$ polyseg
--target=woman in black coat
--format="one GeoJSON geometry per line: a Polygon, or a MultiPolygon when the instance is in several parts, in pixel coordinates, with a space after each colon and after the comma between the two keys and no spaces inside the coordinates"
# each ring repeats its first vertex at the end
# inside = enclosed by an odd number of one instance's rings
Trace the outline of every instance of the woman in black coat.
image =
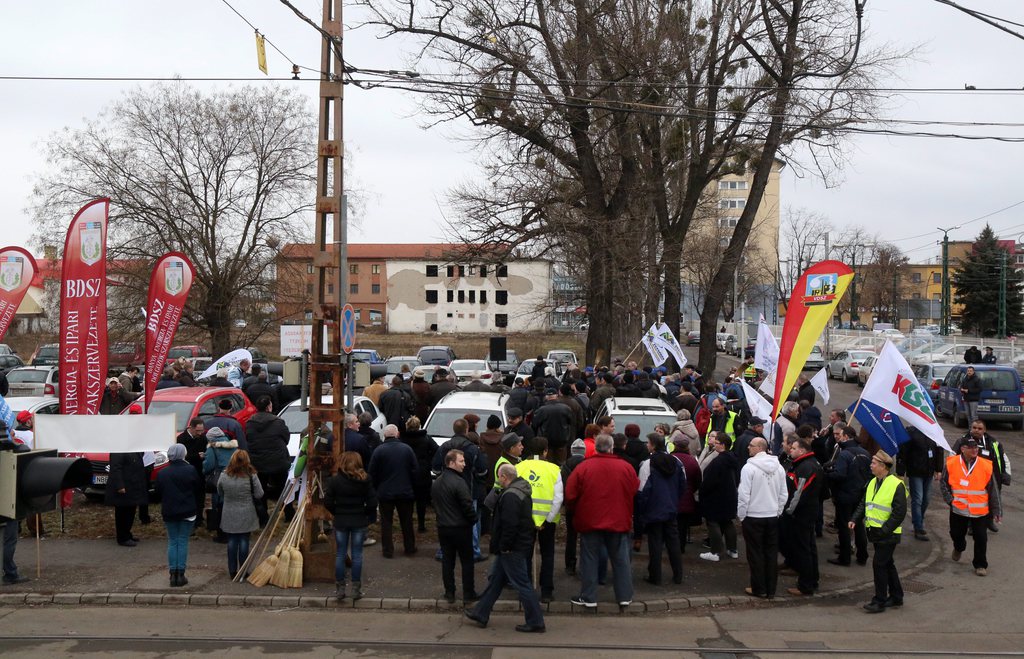
{"type": "Polygon", "coordinates": [[[119,545],[131,547],[138,543],[138,538],[132,535],[132,529],[137,509],[148,504],[148,480],[142,452],[133,452],[129,453],[110,453],[109,458],[109,475],[105,495],[105,503],[114,506],[116,538],[119,545]]]}
{"type": "Polygon", "coordinates": [[[731,451],[732,439],[727,433],[716,433],[708,438],[708,443],[717,454],[704,470],[699,491],[699,499],[700,509],[707,522],[711,550],[700,554],[700,559],[718,562],[723,551],[723,534],[725,539],[725,548],[730,558],[738,558],[737,536],[733,520],[737,517],[739,463],[731,451]]]}
{"type": "Polygon", "coordinates": [[[363,467],[361,458],[357,452],[344,452],[341,458],[338,472],[325,483],[324,506],[332,514],[337,548],[335,569],[336,577],[336,596],[339,601],[346,597],[346,556],[350,555],[354,591],[352,599],[357,600],[363,596],[361,585],[362,578],[363,546],[369,524],[376,521],[378,501],[371,481],[363,467]]]}
{"type": "Polygon", "coordinates": [[[156,491],[161,495],[161,510],[168,537],[168,563],[170,575],[170,586],[175,587],[187,585],[188,581],[185,576],[187,561],[189,540],[198,511],[197,502],[197,494],[203,490],[204,485],[194,467],[186,462],[186,447],[182,444],[174,444],[167,451],[169,462],[157,476],[156,491]]]}
{"type": "Polygon", "coordinates": [[[412,448],[417,460],[418,467],[414,481],[414,491],[419,533],[426,533],[425,521],[427,509],[431,501],[431,492],[432,480],[430,471],[438,445],[421,427],[421,420],[416,416],[412,416],[406,423],[405,430],[400,437],[403,442],[412,448]]]}

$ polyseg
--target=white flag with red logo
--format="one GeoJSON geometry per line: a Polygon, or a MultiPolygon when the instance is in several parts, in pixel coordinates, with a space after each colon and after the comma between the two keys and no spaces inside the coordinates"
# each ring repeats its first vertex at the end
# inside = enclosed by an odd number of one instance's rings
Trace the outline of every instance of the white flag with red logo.
{"type": "Polygon", "coordinates": [[[929,395],[922,388],[908,363],[891,342],[887,340],[880,353],[863,391],[862,399],[875,404],[897,416],[907,423],[917,428],[946,450],[952,450],[938,421],[929,395]]]}

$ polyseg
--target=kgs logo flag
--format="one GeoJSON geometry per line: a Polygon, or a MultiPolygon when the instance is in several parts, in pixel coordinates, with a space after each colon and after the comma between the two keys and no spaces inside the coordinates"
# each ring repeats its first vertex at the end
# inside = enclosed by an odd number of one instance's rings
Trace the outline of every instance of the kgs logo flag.
{"type": "Polygon", "coordinates": [[[929,423],[936,424],[937,420],[927,395],[921,389],[919,384],[916,380],[908,378],[897,372],[892,389],[892,393],[896,394],[900,405],[912,413],[917,415],[929,423]]]}

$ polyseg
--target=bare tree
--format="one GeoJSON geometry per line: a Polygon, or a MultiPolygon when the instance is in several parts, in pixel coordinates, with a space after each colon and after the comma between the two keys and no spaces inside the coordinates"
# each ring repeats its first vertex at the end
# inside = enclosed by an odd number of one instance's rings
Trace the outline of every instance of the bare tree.
{"type": "Polygon", "coordinates": [[[803,208],[788,209],[782,219],[780,234],[780,255],[778,285],[778,294],[784,305],[788,306],[788,299],[797,280],[804,270],[812,264],[825,259],[825,238],[833,229],[831,222],[822,214],[803,208]]]}
{"type": "Polygon", "coordinates": [[[128,330],[140,319],[137,300],[144,299],[153,260],[170,250],[186,253],[196,270],[196,279],[182,321],[183,328],[201,329],[208,334],[215,353],[229,349],[234,321],[245,320],[245,327],[235,334],[239,341],[253,340],[274,321],[275,260],[282,242],[308,233],[301,215],[310,209],[314,191],[315,123],[302,96],[290,90],[271,87],[246,87],[204,93],[180,82],[134,90],[80,129],[66,129],[47,142],[47,170],[38,178],[33,195],[37,243],[52,244],[76,208],[95,196],[111,197],[108,255],[123,279],[124,301],[115,311],[128,330]]]}

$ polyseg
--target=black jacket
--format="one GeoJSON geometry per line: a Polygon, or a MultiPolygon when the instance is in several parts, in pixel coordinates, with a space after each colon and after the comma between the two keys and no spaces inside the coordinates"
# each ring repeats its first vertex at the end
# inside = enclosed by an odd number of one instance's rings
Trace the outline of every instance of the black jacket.
{"type": "Polygon", "coordinates": [[[364,435],[357,430],[349,428],[345,428],[344,435],[344,450],[347,452],[354,452],[359,453],[363,462],[364,469],[368,467],[373,452],[370,448],[364,435]]]}
{"type": "Polygon", "coordinates": [[[274,390],[272,386],[265,381],[261,382],[258,381],[250,385],[243,387],[243,391],[251,402],[256,403],[261,397],[265,396],[269,397],[274,402],[274,390]]]}
{"type": "Polygon", "coordinates": [[[737,466],[740,471],[749,458],[749,445],[754,438],[765,438],[753,430],[748,428],[741,433],[734,443],[731,451],[736,458],[737,462],[737,466]]]}
{"type": "MultiPolygon", "coordinates": [[[[808,381],[799,387],[798,392],[798,400],[808,400],[813,408],[816,400],[816,392],[812,384],[808,381]]],[[[820,423],[820,411],[818,417],[820,423]]]]}
{"type": "Polygon", "coordinates": [[[723,451],[708,464],[703,473],[699,491],[699,499],[700,511],[706,519],[717,522],[732,520],[736,517],[738,501],[738,487],[739,473],[737,460],[731,452],[723,451]]]}
{"type": "Polygon", "coordinates": [[[203,492],[204,483],[193,466],[183,460],[173,460],[158,473],[155,488],[161,499],[161,513],[164,520],[171,521],[182,521],[198,514],[196,503],[198,495],[203,492]]]}
{"type": "Polygon", "coordinates": [[[502,490],[498,496],[493,518],[490,549],[491,553],[519,552],[525,556],[532,552],[535,528],[532,517],[532,490],[530,485],[524,478],[518,477],[502,490]]]}
{"type": "Polygon", "coordinates": [[[639,473],[640,465],[646,460],[650,458],[650,453],[647,447],[646,441],[639,438],[628,438],[624,450],[626,458],[631,464],[637,473],[639,473]]]}
{"type": "Polygon", "coordinates": [[[482,499],[486,494],[484,487],[490,468],[489,462],[485,454],[464,435],[455,435],[440,446],[434,455],[432,463],[432,472],[438,474],[442,471],[444,457],[450,449],[463,450],[466,464],[462,477],[466,482],[474,498],[478,500],[482,499]]]}
{"type": "Polygon", "coordinates": [[[355,479],[340,471],[325,482],[324,507],[334,515],[334,528],[362,528],[376,521],[378,502],[374,488],[369,478],[363,480],[355,479]]]}
{"type": "Polygon", "coordinates": [[[524,417],[534,410],[538,404],[536,397],[532,395],[531,389],[523,386],[515,386],[509,393],[505,408],[510,409],[517,408],[523,411],[524,417]]]}
{"type": "Polygon", "coordinates": [[[415,498],[414,487],[418,466],[415,454],[411,448],[396,438],[387,440],[374,451],[367,470],[372,480],[380,501],[412,500],[415,498]]]}
{"type": "Polygon", "coordinates": [[[965,402],[979,402],[983,386],[980,376],[976,373],[972,376],[965,377],[961,385],[961,389],[967,389],[963,396],[965,402]]]}
{"type": "Polygon", "coordinates": [[[784,512],[792,517],[794,521],[803,525],[814,524],[816,520],[821,492],[824,482],[824,473],[813,452],[809,452],[792,462],[787,474],[787,485],[790,495],[784,512]]]}
{"type": "Polygon", "coordinates": [[[822,416],[820,410],[813,406],[801,411],[797,425],[798,426],[806,424],[812,426],[816,431],[820,431],[822,427],[822,416]]]}
{"type": "Polygon", "coordinates": [[[129,453],[109,453],[109,476],[105,494],[105,502],[110,505],[121,506],[144,505],[148,503],[148,484],[147,473],[143,463],[143,455],[140,451],[129,453]],[[125,489],[124,494],[117,491],[121,489],[125,489]]]}
{"type": "Polygon", "coordinates": [[[187,429],[177,436],[176,443],[183,444],[186,448],[186,461],[198,470],[202,470],[203,459],[199,454],[205,452],[208,442],[204,431],[197,437],[192,437],[187,429]]]}
{"type": "Polygon", "coordinates": [[[459,528],[472,526],[477,521],[477,513],[473,506],[473,500],[469,489],[461,475],[449,468],[445,467],[440,475],[431,486],[431,495],[437,518],[437,527],[442,528],[459,528]]]}
{"type": "Polygon", "coordinates": [[[914,426],[907,429],[910,439],[901,445],[898,453],[896,469],[898,475],[922,478],[929,478],[943,470],[945,452],[937,447],[936,443],[914,426]]]}
{"type": "Polygon", "coordinates": [[[417,461],[417,470],[414,484],[415,488],[427,488],[431,486],[431,469],[438,446],[425,430],[406,431],[401,434],[401,440],[412,449],[417,461]]]}
{"type": "Polygon", "coordinates": [[[547,437],[550,449],[558,449],[567,446],[575,437],[575,420],[572,410],[564,403],[553,401],[549,401],[534,411],[533,420],[533,428],[536,435],[547,437]]]}
{"type": "Polygon", "coordinates": [[[386,417],[387,423],[396,425],[399,429],[404,428],[412,410],[412,397],[399,387],[393,386],[381,394],[378,407],[381,413],[386,417]]]}
{"type": "Polygon", "coordinates": [[[832,494],[837,501],[844,504],[856,504],[857,500],[863,498],[865,485],[872,476],[870,470],[871,455],[855,440],[851,439],[840,444],[841,450],[832,469],[828,474],[832,494]]]}
{"type": "Polygon", "coordinates": [[[284,420],[268,412],[257,412],[246,423],[246,433],[252,465],[260,474],[269,474],[285,472],[290,468],[292,462],[288,450],[288,444],[290,437],[289,430],[284,420]]]}

